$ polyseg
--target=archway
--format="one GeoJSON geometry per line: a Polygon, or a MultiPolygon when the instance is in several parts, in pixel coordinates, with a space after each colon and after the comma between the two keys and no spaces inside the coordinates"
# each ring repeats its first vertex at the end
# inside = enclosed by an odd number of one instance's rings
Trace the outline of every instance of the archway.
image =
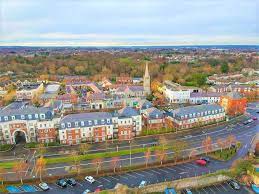
{"type": "Polygon", "coordinates": [[[25,144],[26,143],[26,139],[25,132],[23,131],[16,131],[14,134],[14,139],[16,144],[25,144]]]}

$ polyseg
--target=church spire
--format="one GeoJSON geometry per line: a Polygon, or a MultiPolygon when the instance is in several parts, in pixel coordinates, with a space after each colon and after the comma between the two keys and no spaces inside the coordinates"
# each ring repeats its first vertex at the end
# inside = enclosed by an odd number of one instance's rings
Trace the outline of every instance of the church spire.
{"type": "Polygon", "coordinates": [[[150,77],[148,69],[148,62],[146,62],[145,73],[143,79],[143,85],[145,94],[148,95],[151,93],[150,84],[150,77]]]}

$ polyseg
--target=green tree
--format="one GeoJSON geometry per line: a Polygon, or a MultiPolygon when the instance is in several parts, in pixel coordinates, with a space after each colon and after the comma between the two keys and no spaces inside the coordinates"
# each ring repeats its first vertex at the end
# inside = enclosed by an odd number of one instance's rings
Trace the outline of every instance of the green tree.
{"type": "Polygon", "coordinates": [[[228,73],[229,71],[229,67],[227,63],[225,61],[221,66],[221,72],[224,73],[228,73]]]}

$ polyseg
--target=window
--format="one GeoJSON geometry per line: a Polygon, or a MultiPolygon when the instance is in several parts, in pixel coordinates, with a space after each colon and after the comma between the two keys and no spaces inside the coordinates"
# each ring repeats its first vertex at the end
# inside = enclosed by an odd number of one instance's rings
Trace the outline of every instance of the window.
{"type": "Polygon", "coordinates": [[[40,114],[40,119],[45,119],[45,114],[40,114]]]}
{"type": "Polygon", "coordinates": [[[95,125],[99,124],[98,123],[98,121],[96,120],[94,120],[95,125]]]}
{"type": "Polygon", "coordinates": [[[89,125],[92,125],[92,121],[88,121],[89,125]]]}
{"type": "Polygon", "coordinates": [[[67,126],[70,127],[71,127],[71,123],[67,123],[67,126]]]}
{"type": "Polygon", "coordinates": [[[23,115],[21,115],[21,119],[25,119],[25,116],[23,115]]]}
{"type": "Polygon", "coordinates": [[[29,114],[28,117],[28,119],[32,119],[32,115],[29,114]]]}
{"type": "Polygon", "coordinates": [[[75,126],[78,127],[78,122],[75,122],[75,126]]]}
{"type": "Polygon", "coordinates": [[[35,118],[38,119],[38,114],[35,114],[35,118]]]}
{"type": "Polygon", "coordinates": [[[8,117],[6,115],[4,118],[5,121],[8,121],[8,117]]]}
{"type": "Polygon", "coordinates": [[[81,126],[84,126],[84,121],[81,121],[81,126]]]}
{"type": "Polygon", "coordinates": [[[110,119],[107,119],[107,123],[110,123],[110,119]]]}
{"type": "Polygon", "coordinates": [[[15,120],[15,116],[12,116],[12,120],[15,120]]]}
{"type": "Polygon", "coordinates": [[[63,122],[61,125],[62,128],[65,128],[65,124],[63,122]]]}

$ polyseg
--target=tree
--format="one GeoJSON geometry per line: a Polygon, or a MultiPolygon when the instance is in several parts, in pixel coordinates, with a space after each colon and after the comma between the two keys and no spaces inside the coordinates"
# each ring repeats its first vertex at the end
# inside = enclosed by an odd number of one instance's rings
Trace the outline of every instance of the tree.
{"type": "Polygon", "coordinates": [[[218,146],[221,150],[221,153],[223,149],[225,145],[225,144],[224,140],[222,138],[218,138],[217,140],[217,144],[218,146]]]}
{"type": "Polygon", "coordinates": [[[80,144],[80,148],[79,146],[80,153],[84,154],[90,149],[91,145],[86,143],[80,144]]]}
{"type": "Polygon", "coordinates": [[[210,136],[207,136],[202,142],[202,146],[207,156],[207,153],[212,151],[212,140],[210,136]]]}
{"type": "Polygon", "coordinates": [[[164,135],[160,135],[162,136],[159,136],[159,140],[157,141],[159,141],[159,145],[161,145],[163,150],[165,150],[165,146],[166,146],[168,142],[164,135]]]}
{"type": "Polygon", "coordinates": [[[180,140],[176,140],[172,142],[172,146],[173,156],[175,160],[175,164],[177,160],[182,153],[188,146],[187,142],[180,140]]]}
{"type": "Polygon", "coordinates": [[[5,169],[2,167],[0,167],[0,179],[2,186],[4,182],[6,177],[6,173],[7,173],[5,169]]]}
{"type": "Polygon", "coordinates": [[[189,156],[189,160],[194,157],[198,154],[198,151],[194,148],[190,151],[189,156]]]}
{"type": "Polygon", "coordinates": [[[146,167],[147,167],[149,159],[150,159],[151,155],[151,153],[150,148],[148,148],[144,155],[145,155],[145,159],[146,167]]]}
{"type": "Polygon", "coordinates": [[[111,164],[114,172],[115,174],[116,168],[117,166],[120,158],[118,157],[113,157],[111,161],[111,164]]]}
{"type": "Polygon", "coordinates": [[[160,165],[162,165],[164,160],[165,160],[166,156],[166,151],[164,150],[157,150],[156,149],[155,154],[157,158],[160,162],[160,165]]]}
{"type": "Polygon", "coordinates": [[[77,174],[80,174],[80,157],[78,153],[79,152],[73,151],[71,154],[73,165],[76,169],[77,174]]]}
{"type": "Polygon", "coordinates": [[[46,152],[46,148],[44,144],[42,143],[41,143],[37,145],[37,150],[40,156],[43,156],[46,152]]]}
{"type": "Polygon", "coordinates": [[[98,176],[99,172],[100,168],[101,168],[102,160],[101,158],[97,158],[93,160],[93,163],[96,169],[96,173],[98,176]]]}
{"type": "Polygon", "coordinates": [[[228,73],[229,71],[229,67],[227,62],[224,62],[221,66],[221,72],[224,73],[228,73]]]}
{"type": "Polygon", "coordinates": [[[232,134],[228,135],[228,136],[226,140],[226,144],[230,150],[231,145],[236,144],[237,141],[235,136],[232,134]]]}
{"type": "Polygon", "coordinates": [[[23,183],[23,177],[25,174],[27,167],[28,169],[28,164],[23,160],[19,160],[21,161],[16,162],[13,167],[13,170],[20,179],[21,183],[22,185],[23,183]]]}
{"type": "Polygon", "coordinates": [[[40,180],[42,183],[42,175],[45,170],[46,166],[46,161],[43,157],[42,155],[41,157],[37,159],[36,164],[36,175],[38,172],[40,176],[40,180]]]}
{"type": "Polygon", "coordinates": [[[65,75],[69,75],[70,73],[70,69],[68,67],[64,66],[60,67],[57,71],[58,74],[65,75]]]}

